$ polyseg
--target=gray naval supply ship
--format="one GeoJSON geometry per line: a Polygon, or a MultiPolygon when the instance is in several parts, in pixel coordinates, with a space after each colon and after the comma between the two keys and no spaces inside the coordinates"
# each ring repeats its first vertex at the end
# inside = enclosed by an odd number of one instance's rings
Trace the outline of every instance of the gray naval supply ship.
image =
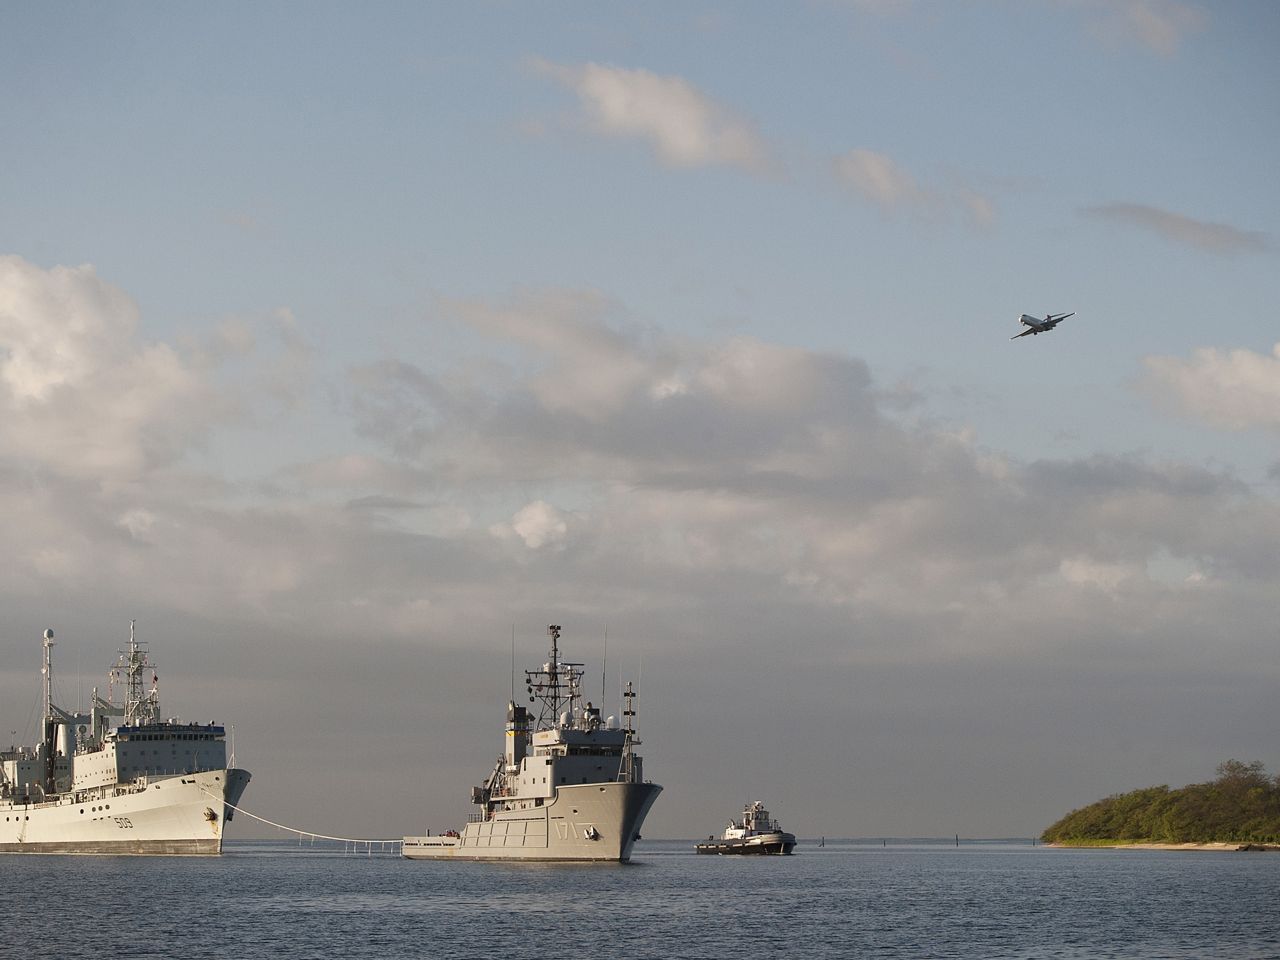
{"type": "Polygon", "coordinates": [[[224,828],[251,776],[227,761],[224,726],[161,719],[155,666],[136,639],[131,622],[129,644],[109,674],[112,684],[122,683],[123,703],[99,696],[95,686],[88,713],[72,713],[53,703],[53,631],[45,630],[43,667],[44,707],[42,738],[34,747],[13,747],[0,753],[0,853],[209,855],[221,853],[224,828]]]}
{"type": "Polygon", "coordinates": [[[613,716],[602,720],[599,708],[582,699],[582,664],[561,660],[559,649],[560,626],[550,625],[550,657],[540,670],[525,671],[529,702],[538,704],[538,718],[531,723],[529,709],[512,701],[508,704],[504,753],[483,786],[472,788],[472,802],[479,806],[461,832],[403,838],[402,856],[412,859],[518,860],[531,861],[628,861],[644,820],[662,787],[644,780],[642,759],[634,750],[639,743],[634,727],[636,694],[630,682],[626,687],[622,724],[613,716]]]}

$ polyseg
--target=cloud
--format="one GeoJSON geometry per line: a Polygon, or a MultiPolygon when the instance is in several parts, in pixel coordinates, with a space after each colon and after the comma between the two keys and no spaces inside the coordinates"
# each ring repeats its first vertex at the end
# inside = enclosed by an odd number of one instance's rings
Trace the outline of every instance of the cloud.
{"type": "Polygon", "coordinates": [[[977,449],[971,437],[910,428],[896,419],[861,362],[739,337],[704,343],[659,336],[638,337],[611,325],[612,307],[593,299],[557,294],[541,300],[469,305],[459,311],[525,354],[524,362],[459,382],[410,365],[389,365],[359,379],[362,432],[425,472],[446,472],[475,491],[508,489],[514,477],[539,507],[524,516],[526,543],[544,543],[546,524],[571,500],[591,506],[574,510],[573,549],[563,560],[589,563],[570,577],[604,582],[612,571],[633,586],[637,576],[620,572],[633,562],[654,578],[647,586],[671,596],[710,590],[722,579],[783,602],[853,607],[891,618],[964,611],[974,616],[995,599],[1032,617],[1032,600],[1066,610],[1076,589],[1125,584],[1127,602],[1169,588],[1145,573],[1150,557],[1194,558],[1203,569],[1255,576],[1270,569],[1255,548],[1261,531],[1275,526],[1274,505],[1250,501],[1245,488],[1205,470],[1120,457],[1025,465],[977,449]],[[596,363],[623,371],[613,392],[547,390],[546,381],[592,380],[596,363]],[[1215,525],[1237,527],[1234,510],[1260,511],[1257,530],[1233,547],[1216,534],[1215,525]],[[1009,596],[1003,585],[1030,582],[1026,597],[1009,596]]]}
{"type": "MultiPolygon", "coordinates": [[[[1224,598],[1276,573],[1277,506],[1224,475],[1176,463],[1105,457],[1025,464],[982,448],[967,433],[933,431],[904,421],[861,360],[739,337],[694,341],[634,321],[621,306],[591,291],[529,291],[504,302],[454,301],[447,310],[493,342],[488,361],[437,369],[401,358],[354,369],[347,390],[358,441],[338,429],[322,455],[281,471],[269,467],[248,487],[194,474],[182,462],[192,443],[233,423],[268,438],[284,427],[270,418],[209,418],[215,372],[262,351],[242,324],[221,325],[204,360],[184,363],[175,346],[137,342],[131,302],[86,268],[47,272],[13,259],[5,262],[4,456],[0,458],[0,494],[12,525],[13,591],[57,579],[72,591],[94,585],[120,596],[151,596],[160,583],[185,610],[255,615],[268,608],[301,623],[320,616],[331,631],[378,615],[386,632],[410,629],[416,612],[429,603],[434,622],[464,622],[477,597],[500,592],[512,606],[639,610],[659,619],[696,605],[733,620],[749,605],[779,613],[796,608],[878,624],[868,638],[904,631],[918,650],[1001,648],[1013,638],[1003,627],[970,631],[955,620],[1006,624],[1072,612],[1082,590],[1103,591],[1141,623],[1177,616],[1181,586],[1147,572],[1158,557],[1195,571],[1224,598]],[[119,407],[106,389],[141,364],[153,374],[152,392],[119,407]],[[95,431],[129,454],[113,464],[83,448],[95,431]],[[49,371],[33,360],[49,347],[37,331],[67,343],[49,371]],[[102,487],[108,469],[129,483],[102,487]],[[528,566],[513,545],[543,558],[528,566]]],[[[1157,357],[1148,364],[1150,384],[1197,414],[1229,426],[1275,425],[1278,356],[1207,351],[1186,362],[1157,357]]],[[[891,654],[869,638],[860,656],[891,654]]]]}
{"type": "Polygon", "coordinates": [[[967,187],[948,192],[921,186],[913,176],[888,155],[865,148],[857,148],[838,156],[833,162],[833,171],[837,180],[888,213],[904,212],[930,219],[940,219],[956,209],[971,222],[980,225],[990,224],[995,219],[995,206],[990,198],[967,187]]]}
{"type": "Polygon", "coordinates": [[[170,344],[137,341],[137,306],[122,292],[99,278],[91,265],[43,269],[15,256],[0,257],[0,434],[8,454],[70,474],[108,478],[124,478],[176,461],[230,411],[212,384],[170,344]]]}
{"type": "Polygon", "coordinates": [[[1162,356],[1147,357],[1144,361],[1146,369],[1143,385],[1158,400],[1180,413],[1197,418],[1213,426],[1235,431],[1253,428],[1280,429],[1280,343],[1276,343],[1270,356],[1244,349],[1225,350],[1202,348],[1195,351],[1190,359],[1162,356]]]}
{"type": "MultiPolygon", "coordinates": [[[[588,125],[600,135],[647,142],[662,162],[673,167],[733,166],[760,175],[779,168],[774,150],[750,122],[706,95],[681,77],[658,75],[642,69],[630,70],[591,63],[580,66],[569,66],[538,60],[533,67],[577,93],[588,125]]],[[[888,213],[906,212],[929,219],[941,219],[956,213],[976,225],[987,225],[995,220],[995,203],[990,197],[964,184],[951,189],[937,189],[923,185],[888,155],[859,147],[831,160],[831,171],[837,180],[888,213]]],[[[544,136],[546,128],[541,122],[525,123],[525,131],[534,136],[544,136]]]]}
{"type": "Polygon", "coordinates": [[[525,506],[512,517],[510,523],[493,525],[490,530],[493,535],[500,538],[518,537],[529,550],[537,550],[545,546],[558,547],[563,544],[569,529],[564,512],[543,500],[537,500],[525,506]]]}
{"type": "Polygon", "coordinates": [[[576,93],[591,127],[602,136],[645,141],[663,163],[676,167],[732,166],[755,173],[766,173],[773,165],[769,148],[752,124],[678,76],[656,74],[642,69],[627,69],[591,63],[576,67],[535,60],[534,67],[576,93]]]}
{"type": "Polygon", "coordinates": [[[1198,6],[1174,0],[1071,0],[1087,12],[1093,31],[1103,40],[1112,45],[1136,44],[1162,56],[1174,56],[1189,36],[1202,30],[1208,19],[1204,10],[1198,6]]]}
{"type": "Polygon", "coordinates": [[[838,157],[835,162],[835,169],[838,177],[868,198],[885,208],[890,209],[904,204],[912,206],[927,206],[932,203],[932,197],[918,186],[914,178],[900,167],[887,155],[866,149],[858,148],[838,157]]]}
{"type": "Polygon", "coordinates": [[[143,341],[138,335],[138,309],[126,294],[98,276],[93,266],[42,268],[14,255],[0,257],[0,437],[9,456],[62,473],[112,482],[133,480],[152,471],[173,468],[204,445],[218,428],[298,406],[311,388],[314,353],[291,312],[284,307],[263,318],[225,318],[205,337],[184,337],[172,343],[143,341]]]}
{"type": "MultiPolygon", "coordinates": [[[[66,356],[44,373],[38,363],[5,367],[44,350],[25,307],[8,324],[0,358],[0,508],[7,520],[1,601],[15,616],[0,643],[9,663],[39,653],[25,643],[51,624],[61,637],[96,636],[102,620],[136,616],[211,715],[234,719],[239,749],[267,765],[279,737],[306,744],[315,689],[376,682],[383,696],[366,726],[334,725],[343,738],[413,722],[404,705],[468,720],[447,746],[419,744],[421,763],[456,767],[423,796],[407,777],[380,815],[359,804],[359,777],[323,804],[297,786],[316,777],[333,745],[273,766],[254,805],[289,807],[296,822],[332,830],[331,809],[362,809],[364,835],[399,835],[412,808],[455,809],[457,785],[490,748],[483,718],[505,695],[509,635],[518,624],[521,662],[536,624],[563,622],[575,656],[608,624],[610,662],[627,664],[627,679],[643,653],[646,712],[641,718],[655,778],[695,784],[706,755],[734,756],[739,739],[717,721],[749,686],[764,712],[786,712],[822,740],[803,751],[785,751],[779,783],[788,807],[815,803],[811,786],[787,795],[786,783],[825,777],[833,754],[846,766],[910,754],[932,772],[888,764],[885,796],[860,807],[897,817],[903,783],[925,791],[958,749],[966,762],[946,772],[973,794],[964,815],[986,828],[991,778],[964,769],[1016,755],[1055,789],[1080,789],[1073,750],[1117,750],[1117,729],[1140,745],[1122,759],[1149,758],[1153,741],[1217,761],[1219,741],[1238,737],[1239,717],[1187,718],[1184,697],[1170,692],[1218,683],[1268,704],[1280,505],[1227,473],[1141,455],[1025,461],[983,448],[968,431],[931,429],[904,415],[859,358],[740,337],[679,336],[638,319],[593,290],[525,291],[505,300],[452,301],[448,317],[470,325],[477,355],[438,362],[400,356],[350,370],[348,382],[326,386],[349,401],[296,464],[225,461],[196,473],[189,437],[220,447],[247,432],[255,451],[288,445],[300,422],[254,389],[279,417],[208,418],[181,400],[244,387],[274,365],[280,330],[271,321],[219,321],[200,349],[141,343],[130,300],[87,270],[69,277],[17,263],[20,275],[44,294],[39,315],[67,340],[66,356]],[[128,438],[157,429],[170,444],[109,484],[73,457],[33,442],[13,443],[67,393],[108,402],[97,385],[167,349],[181,375],[152,405],[109,409],[110,423],[77,406],[48,427],[92,426],[128,438]],[[1152,740],[1131,721],[1176,729],[1168,741],[1152,740]],[[855,743],[822,731],[866,731],[855,743]]],[[[403,769],[406,740],[369,736],[350,752],[375,771],[403,769]]],[[[690,800],[654,811],[654,835],[696,832],[699,813],[690,800]]],[[[0,693],[29,694],[28,676],[0,693]]]]}
{"type": "Polygon", "coordinates": [[[1265,233],[1244,230],[1225,224],[1195,220],[1186,216],[1146,205],[1129,203],[1113,203],[1086,208],[1081,211],[1084,215],[1131,225],[1153,232],[1169,240],[1216,253],[1231,254],[1262,251],[1268,248],[1268,239],[1265,233]]]}

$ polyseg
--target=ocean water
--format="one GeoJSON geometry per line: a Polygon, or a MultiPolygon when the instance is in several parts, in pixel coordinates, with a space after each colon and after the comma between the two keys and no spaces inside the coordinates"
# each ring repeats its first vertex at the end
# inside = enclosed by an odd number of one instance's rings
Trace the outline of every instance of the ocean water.
{"type": "Polygon", "coordinates": [[[1169,852],[1121,850],[1059,850],[1022,844],[855,843],[802,844],[792,857],[750,858],[697,856],[690,842],[645,840],[630,865],[534,865],[419,862],[347,848],[233,841],[222,858],[0,857],[0,958],[229,958],[233,959],[433,957],[448,958],[767,958],[1280,958],[1280,853],[1169,852]]]}

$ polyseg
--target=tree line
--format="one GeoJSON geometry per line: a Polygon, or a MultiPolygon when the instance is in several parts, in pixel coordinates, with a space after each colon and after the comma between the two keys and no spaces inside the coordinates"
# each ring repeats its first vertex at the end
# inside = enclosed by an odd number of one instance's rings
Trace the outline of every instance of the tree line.
{"type": "Polygon", "coordinates": [[[1239,842],[1280,843],[1280,776],[1270,778],[1260,760],[1247,763],[1232,759],[1218,765],[1216,780],[1171,790],[1166,784],[1112,796],[1070,813],[1046,829],[1042,835],[1044,842],[1077,843],[1118,841],[1177,843],[1198,842],[1239,842]]]}

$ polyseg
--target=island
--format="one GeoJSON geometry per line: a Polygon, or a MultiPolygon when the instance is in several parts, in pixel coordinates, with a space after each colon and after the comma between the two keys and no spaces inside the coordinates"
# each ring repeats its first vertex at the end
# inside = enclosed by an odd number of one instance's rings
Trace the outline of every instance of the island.
{"type": "Polygon", "coordinates": [[[1260,760],[1247,763],[1232,759],[1218,765],[1216,779],[1175,789],[1162,785],[1111,796],[1065,815],[1042,833],[1042,842],[1062,846],[1125,846],[1251,850],[1280,850],[1280,776],[1271,779],[1260,760]]]}

